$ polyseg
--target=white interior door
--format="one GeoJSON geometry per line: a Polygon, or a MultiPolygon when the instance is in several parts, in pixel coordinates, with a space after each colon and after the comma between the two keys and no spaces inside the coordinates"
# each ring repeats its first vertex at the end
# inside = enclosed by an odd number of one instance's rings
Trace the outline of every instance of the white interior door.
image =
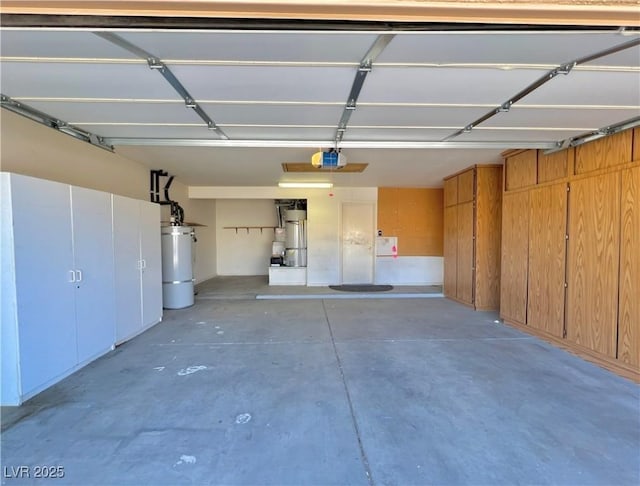
{"type": "Polygon", "coordinates": [[[85,188],[71,187],[74,258],[76,273],[76,308],[77,330],[78,362],[82,364],[107,352],[115,343],[115,318],[114,313],[115,301],[111,198],[109,194],[85,188]]]}
{"type": "Polygon", "coordinates": [[[374,203],[343,203],[342,208],[342,284],[372,284],[374,280],[374,233],[375,229],[374,210],[374,203]]]}

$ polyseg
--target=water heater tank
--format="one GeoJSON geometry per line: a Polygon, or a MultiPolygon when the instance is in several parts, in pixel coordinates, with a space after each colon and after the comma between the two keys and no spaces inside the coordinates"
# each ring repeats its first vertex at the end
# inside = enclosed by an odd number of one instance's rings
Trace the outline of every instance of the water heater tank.
{"type": "Polygon", "coordinates": [[[188,226],[168,226],[161,229],[163,293],[163,306],[168,309],[180,309],[194,305],[194,285],[193,270],[192,247],[194,235],[194,229],[188,226]]]}

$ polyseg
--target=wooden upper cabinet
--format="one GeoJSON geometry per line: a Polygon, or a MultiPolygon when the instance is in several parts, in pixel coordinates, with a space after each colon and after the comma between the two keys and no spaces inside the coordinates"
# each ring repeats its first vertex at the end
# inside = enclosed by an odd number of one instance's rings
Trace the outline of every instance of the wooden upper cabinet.
{"type": "Polygon", "coordinates": [[[506,191],[532,186],[537,183],[537,150],[528,150],[508,157],[505,163],[506,191]]]}
{"type": "Polygon", "coordinates": [[[618,323],[618,360],[640,369],[640,206],[640,166],[622,172],[621,216],[620,265],[619,283],[620,282],[618,323]]]}
{"type": "Polygon", "coordinates": [[[458,201],[458,181],[457,176],[444,180],[444,203],[445,207],[456,205],[458,201]]]}
{"type": "Polygon", "coordinates": [[[640,160],[640,128],[635,128],[633,131],[633,152],[632,157],[634,161],[636,161],[640,160]]]}
{"type": "Polygon", "coordinates": [[[568,177],[569,158],[574,154],[573,149],[567,149],[547,155],[541,150],[538,151],[538,183],[550,182],[568,177]]]}
{"type": "Polygon", "coordinates": [[[468,202],[473,200],[475,196],[475,169],[470,169],[462,173],[457,176],[458,184],[458,203],[463,203],[468,202]]]}
{"type": "Polygon", "coordinates": [[[575,152],[575,174],[578,175],[627,163],[632,161],[632,150],[633,130],[626,130],[626,131],[610,136],[576,147],[575,152]]]}
{"type": "Polygon", "coordinates": [[[567,319],[566,323],[567,339],[577,344],[612,358],[616,358],[618,309],[618,289],[620,245],[620,172],[613,172],[594,177],[577,180],[571,183],[569,199],[569,251],[567,263],[568,273],[567,306],[567,319]]]}

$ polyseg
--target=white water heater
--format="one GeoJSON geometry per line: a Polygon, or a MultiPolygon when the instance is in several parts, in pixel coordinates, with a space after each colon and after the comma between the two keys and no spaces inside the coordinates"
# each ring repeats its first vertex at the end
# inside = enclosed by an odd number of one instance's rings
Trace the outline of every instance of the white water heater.
{"type": "Polygon", "coordinates": [[[180,309],[194,305],[193,251],[193,244],[195,233],[192,227],[186,226],[167,226],[162,228],[161,233],[162,262],[163,296],[163,307],[169,309],[180,309]]]}
{"type": "Polygon", "coordinates": [[[287,210],[285,213],[285,226],[286,230],[285,251],[285,265],[292,267],[307,267],[307,242],[306,219],[306,210],[287,210]]]}

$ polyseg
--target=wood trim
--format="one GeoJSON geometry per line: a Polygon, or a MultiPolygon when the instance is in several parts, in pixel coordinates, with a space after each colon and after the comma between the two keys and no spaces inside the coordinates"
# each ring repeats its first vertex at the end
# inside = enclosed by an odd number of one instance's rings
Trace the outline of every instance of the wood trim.
{"type": "Polygon", "coordinates": [[[632,0],[619,0],[615,2],[600,0],[585,0],[581,2],[559,2],[550,0],[523,2],[519,0],[490,1],[463,0],[456,2],[445,0],[372,0],[349,3],[339,0],[283,0],[267,2],[199,1],[157,0],[153,1],[97,0],[78,1],[40,0],[2,1],[3,14],[83,15],[102,16],[140,16],[163,17],[300,19],[317,20],[357,20],[391,22],[448,22],[506,24],[516,23],[523,24],[546,25],[640,26],[636,2],[632,0]]]}
{"type": "Polygon", "coordinates": [[[510,149],[500,153],[501,157],[506,158],[512,157],[532,149],[510,149]]]}
{"type": "Polygon", "coordinates": [[[624,364],[614,359],[606,357],[589,349],[573,344],[569,343],[565,340],[554,336],[538,329],[532,328],[512,320],[503,318],[504,323],[522,331],[544,340],[587,361],[597,365],[634,382],[640,383],[640,371],[624,364]]]}
{"type": "Polygon", "coordinates": [[[503,167],[503,166],[502,162],[501,164],[475,164],[458,171],[443,178],[443,181],[445,181],[458,176],[461,174],[466,172],[472,169],[483,168],[492,168],[503,167]]]}

